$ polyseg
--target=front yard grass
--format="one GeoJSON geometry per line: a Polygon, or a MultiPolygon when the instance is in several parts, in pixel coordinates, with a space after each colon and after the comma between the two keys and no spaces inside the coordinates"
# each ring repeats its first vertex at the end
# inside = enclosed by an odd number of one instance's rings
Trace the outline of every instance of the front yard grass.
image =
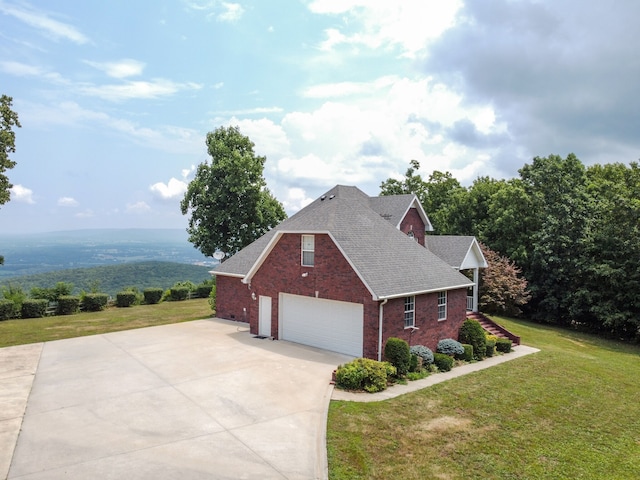
{"type": "Polygon", "coordinates": [[[72,315],[47,317],[43,318],[6,320],[0,322],[0,347],[32,343],[105,333],[144,327],[176,323],[211,317],[213,313],[206,298],[181,301],[165,302],[153,305],[142,305],[123,308],[111,307],[100,312],[84,312],[72,315]]]}
{"type": "Polygon", "coordinates": [[[330,479],[553,479],[570,478],[593,479],[637,479],[640,468],[640,347],[599,338],[594,336],[527,322],[496,318],[498,322],[521,337],[525,344],[539,348],[541,352],[474,373],[387,401],[371,403],[332,401],[329,410],[327,441],[330,479]]]}

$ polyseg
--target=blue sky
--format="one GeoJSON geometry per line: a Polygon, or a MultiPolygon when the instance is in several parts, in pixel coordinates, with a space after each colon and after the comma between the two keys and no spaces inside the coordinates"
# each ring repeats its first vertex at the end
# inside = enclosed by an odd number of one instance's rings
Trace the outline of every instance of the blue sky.
{"type": "Polygon", "coordinates": [[[17,133],[16,167],[7,174],[14,185],[10,202],[0,207],[0,233],[16,233],[92,228],[185,228],[187,221],[178,206],[196,165],[207,160],[205,134],[222,125],[235,125],[256,144],[256,153],[268,157],[264,174],[269,188],[291,214],[336,184],[355,185],[374,196],[385,178],[402,176],[412,159],[420,160],[423,177],[435,170],[450,171],[466,186],[479,176],[510,178],[536,155],[576,153],[586,164],[636,161],[640,156],[640,77],[639,34],[640,2],[614,0],[606,2],[485,0],[481,2],[410,0],[280,0],[260,1],[176,0],[87,2],[0,0],[0,93],[10,95],[23,127],[17,133]]]}

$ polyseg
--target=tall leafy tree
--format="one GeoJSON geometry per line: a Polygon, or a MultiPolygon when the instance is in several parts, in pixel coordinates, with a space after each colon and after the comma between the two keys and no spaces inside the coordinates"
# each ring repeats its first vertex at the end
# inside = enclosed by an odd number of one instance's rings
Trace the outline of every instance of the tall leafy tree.
{"type": "Polygon", "coordinates": [[[531,244],[527,261],[521,266],[530,284],[532,299],[529,305],[534,307],[531,311],[533,318],[553,323],[568,324],[572,321],[571,307],[573,300],[572,296],[579,283],[579,267],[583,249],[583,239],[588,230],[589,220],[586,170],[581,161],[572,153],[564,159],[556,155],[534,158],[532,164],[527,164],[519,171],[524,192],[529,198],[529,205],[532,218],[531,244]]]}
{"type": "MultiPolygon", "coordinates": [[[[16,163],[9,158],[9,154],[15,152],[15,136],[14,127],[21,127],[17,113],[12,110],[12,97],[3,94],[0,98],[0,205],[4,204],[10,200],[10,190],[13,186],[5,174],[6,170],[12,169],[16,163]]],[[[0,265],[4,263],[4,257],[0,255],[0,265]]]]}
{"type": "Polygon", "coordinates": [[[206,144],[211,160],[199,165],[194,178],[190,183],[180,206],[183,215],[190,213],[188,228],[189,241],[206,256],[211,256],[217,251],[221,251],[228,255],[232,255],[259,237],[286,218],[286,214],[281,203],[268,191],[263,174],[266,157],[255,155],[254,144],[248,137],[241,134],[238,127],[220,127],[206,135],[206,144]]]}

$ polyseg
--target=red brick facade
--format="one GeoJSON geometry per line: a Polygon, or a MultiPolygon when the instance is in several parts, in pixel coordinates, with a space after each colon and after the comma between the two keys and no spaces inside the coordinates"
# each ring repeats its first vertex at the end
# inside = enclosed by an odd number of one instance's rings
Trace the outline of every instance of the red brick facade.
{"type": "MultiPolygon", "coordinates": [[[[267,296],[272,298],[271,333],[274,338],[278,338],[279,292],[362,304],[364,312],[363,356],[376,359],[378,355],[379,323],[379,310],[381,302],[373,300],[371,294],[328,235],[315,235],[315,260],[313,268],[301,266],[301,234],[284,234],[279,240],[251,280],[251,285],[243,284],[239,278],[217,275],[217,317],[249,322],[251,333],[258,334],[258,296],[267,296]]],[[[444,338],[457,338],[459,328],[466,317],[466,288],[447,292],[447,320],[437,321],[437,293],[421,295],[415,298],[416,316],[415,324],[418,329],[413,332],[404,329],[404,298],[390,300],[383,306],[383,343],[391,336],[402,338],[414,345],[421,344],[434,350],[438,340],[444,338]]],[[[422,244],[424,244],[424,224],[415,210],[411,209],[401,225],[408,227],[413,224],[414,234],[422,232],[422,244]]]]}
{"type": "Polygon", "coordinates": [[[400,231],[406,234],[413,232],[414,237],[419,244],[423,246],[425,245],[425,224],[420,215],[415,207],[408,210],[400,225],[400,231]]]}

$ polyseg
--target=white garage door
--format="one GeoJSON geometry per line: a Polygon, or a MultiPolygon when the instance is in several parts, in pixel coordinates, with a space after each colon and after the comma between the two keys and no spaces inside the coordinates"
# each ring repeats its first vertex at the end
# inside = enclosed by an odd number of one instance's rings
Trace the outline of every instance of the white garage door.
{"type": "Polygon", "coordinates": [[[280,294],[279,303],[279,335],[281,339],[316,347],[361,358],[363,351],[363,305],[359,304],[287,294],[280,294]]]}

